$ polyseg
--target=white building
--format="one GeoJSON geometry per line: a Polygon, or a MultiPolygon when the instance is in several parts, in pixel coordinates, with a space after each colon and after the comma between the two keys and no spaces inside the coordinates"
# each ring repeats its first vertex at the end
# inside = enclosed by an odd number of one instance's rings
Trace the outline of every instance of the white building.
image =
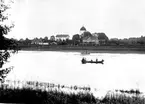
{"type": "Polygon", "coordinates": [[[60,41],[65,40],[69,39],[70,36],[67,34],[59,34],[57,35],[56,36],[56,40],[58,41],[62,40],[60,41]]]}

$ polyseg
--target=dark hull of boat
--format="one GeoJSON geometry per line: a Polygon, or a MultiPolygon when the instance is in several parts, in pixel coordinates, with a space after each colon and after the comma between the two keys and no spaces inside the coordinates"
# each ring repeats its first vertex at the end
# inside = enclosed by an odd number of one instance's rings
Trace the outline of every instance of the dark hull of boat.
{"type": "Polygon", "coordinates": [[[82,61],[82,64],[91,63],[100,64],[104,64],[104,60],[100,60],[102,61],[82,61]]]}

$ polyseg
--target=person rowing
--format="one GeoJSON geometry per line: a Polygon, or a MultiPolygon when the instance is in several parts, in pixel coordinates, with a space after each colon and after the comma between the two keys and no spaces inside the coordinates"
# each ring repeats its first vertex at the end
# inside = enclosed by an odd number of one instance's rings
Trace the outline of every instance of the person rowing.
{"type": "Polygon", "coordinates": [[[96,62],[98,62],[98,59],[96,57],[96,62]]]}
{"type": "Polygon", "coordinates": [[[83,56],[82,63],[85,63],[86,61],[86,60],[83,56]]]}

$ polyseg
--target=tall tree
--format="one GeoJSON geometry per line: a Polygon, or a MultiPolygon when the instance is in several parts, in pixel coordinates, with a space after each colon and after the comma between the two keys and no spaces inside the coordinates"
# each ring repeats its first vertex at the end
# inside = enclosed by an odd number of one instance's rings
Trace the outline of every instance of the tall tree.
{"type": "Polygon", "coordinates": [[[48,37],[46,35],[43,40],[43,42],[48,42],[48,37]]]}
{"type": "Polygon", "coordinates": [[[80,43],[81,39],[79,34],[75,34],[74,36],[73,34],[72,40],[74,45],[78,45],[80,43]]]}
{"type": "Polygon", "coordinates": [[[107,43],[109,39],[105,33],[97,33],[98,35],[98,37],[100,44],[106,44],[107,43]]]}
{"type": "Polygon", "coordinates": [[[3,68],[3,66],[6,62],[7,64],[8,59],[10,58],[10,54],[13,53],[15,53],[17,49],[13,47],[14,41],[7,38],[5,38],[5,35],[9,34],[7,33],[10,32],[11,28],[15,27],[14,26],[13,22],[11,25],[7,25],[6,22],[8,20],[9,14],[8,15],[7,10],[11,8],[11,3],[13,3],[13,1],[11,1],[7,2],[8,4],[7,3],[6,5],[6,0],[0,0],[0,80],[2,83],[9,72],[10,72],[13,67],[3,68]]]}

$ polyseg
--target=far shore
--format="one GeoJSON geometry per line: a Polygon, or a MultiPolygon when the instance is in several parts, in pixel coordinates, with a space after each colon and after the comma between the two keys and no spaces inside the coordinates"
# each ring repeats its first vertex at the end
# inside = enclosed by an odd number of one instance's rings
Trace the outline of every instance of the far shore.
{"type": "Polygon", "coordinates": [[[69,49],[71,48],[41,48],[43,47],[36,48],[32,47],[34,48],[21,48],[21,51],[51,51],[66,52],[81,52],[79,53],[86,51],[90,53],[112,53],[127,54],[145,54],[145,49],[135,48],[114,48],[100,49],[99,48],[97,49],[98,48],[94,49],[96,48],[86,49],[88,48],[84,49],[82,49],[78,48],[80,49],[75,48],[69,49]]]}

